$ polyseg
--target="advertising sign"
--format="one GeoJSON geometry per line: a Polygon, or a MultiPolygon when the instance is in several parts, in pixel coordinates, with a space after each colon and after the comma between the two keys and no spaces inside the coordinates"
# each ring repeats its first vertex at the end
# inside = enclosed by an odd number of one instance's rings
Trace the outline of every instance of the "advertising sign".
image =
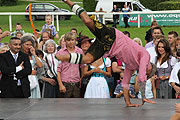
{"type": "MultiPolygon", "coordinates": [[[[159,26],[180,26],[180,14],[178,13],[163,13],[161,14],[141,14],[140,17],[140,26],[150,26],[151,24],[151,16],[153,16],[153,20],[156,20],[158,22],[159,26]]],[[[129,19],[128,24],[131,26],[138,26],[138,15],[136,14],[132,14],[129,19]]],[[[119,26],[125,26],[123,21],[123,17],[122,16],[124,15],[120,15],[119,18],[119,26]]]]}

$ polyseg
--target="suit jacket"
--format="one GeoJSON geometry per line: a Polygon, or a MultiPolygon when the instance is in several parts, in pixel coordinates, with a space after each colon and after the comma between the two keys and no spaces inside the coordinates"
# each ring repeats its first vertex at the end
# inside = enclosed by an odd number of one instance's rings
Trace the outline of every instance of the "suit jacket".
{"type": "Polygon", "coordinates": [[[147,43],[153,40],[152,33],[153,33],[153,29],[151,28],[147,31],[146,32],[145,41],[146,39],[147,43]]]}
{"type": "Polygon", "coordinates": [[[2,77],[0,81],[0,97],[10,98],[14,98],[16,94],[16,90],[18,86],[17,85],[17,80],[14,80],[14,76],[13,75],[15,74],[17,79],[19,79],[21,83],[21,87],[24,95],[26,98],[30,96],[30,83],[28,79],[28,75],[30,75],[32,71],[32,69],[28,55],[20,51],[18,55],[18,57],[16,63],[10,51],[5,52],[7,53],[0,54],[0,69],[2,73],[2,77]],[[16,73],[16,67],[20,65],[22,62],[23,61],[24,61],[24,65],[23,63],[24,69],[16,73]]]}

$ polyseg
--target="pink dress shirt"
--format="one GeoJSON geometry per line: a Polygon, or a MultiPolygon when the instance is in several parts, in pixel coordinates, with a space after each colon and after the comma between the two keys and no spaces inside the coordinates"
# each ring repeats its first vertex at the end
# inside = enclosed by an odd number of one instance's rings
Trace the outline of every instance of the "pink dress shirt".
{"type": "Polygon", "coordinates": [[[124,76],[122,83],[122,86],[128,89],[129,89],[130,78],[131,78],[133,70],[139,70],[139,81],[146,81],[147,79],[146,73],[146,69],[149,67],[150,63],[150,56],[148,52],[141,46],[136,43],[128,37],[126,36],[121,32],[117,30],[116,31],[116,39],[112,46],[112,47],[108,54],[112,57],[114,56],[118,59],[125,63],[125,67],[124,76]]]}
{"type": "MultiPolygon", "coordinates": [[[[66,62],[62,62],[58,65],[57,70],[57,72],[60,72],[61,76],[61,78],[62,82],[71,83],[81,82],[80,81],[80,75],[79,66],[81,65],[77,64],[73,64],[66,62]]],[[[64,54],[69,54],[69,52],[66,47],[65,47],[61,49],[57,52],[57,54],[66,55],[64,54]]],[[[75,47],[74,53],[75,51],[75,53],[79,53],[83,54],[83,53],[82,49],[81,49],[76,46],[75,47]]]]}

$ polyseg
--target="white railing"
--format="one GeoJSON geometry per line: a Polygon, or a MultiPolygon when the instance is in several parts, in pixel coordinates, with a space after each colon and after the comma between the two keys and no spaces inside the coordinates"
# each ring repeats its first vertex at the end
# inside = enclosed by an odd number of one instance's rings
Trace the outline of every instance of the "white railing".
{"type": "MultiPolygon", "coordinates": [[[[138,16],[138,28],[140,28],[140,15],[143,14],[151,14],[151,21],[153,21],[153,14],[168,13],[180,13],[180,10],[169,10],[167,11],[156,11],[140,12],[134,12],[124,13],[120,12],[116,13],[118,12],[114,13],[102,13],[98,12],[100,13],[96,12],[87,12],[88,15],[103,15],[103,23],[105,23],[104,14],[111,14],[109,15],[118,14],[137,14],[138,16]]],[[[45,13],[39,12],[33,12],[30,14],[35,15],[43,15],[52,14],[50,15],[56,16],[57,27],[57,31],[59,31],[59,24],[58,15],[76,15],[72,12],[60,12],[62,13],[54,12],[43,12],[45,13]]],[[[8,15],[9,17],[9,26],[11,32],[12,30],[12,16],[17,15],[29,15],[29,13],[27,12],[0,12],[0,15],[8,15]]],[[[51,24],[54,24],[54,16],[53,18],[53,23],[51,24]]]]}

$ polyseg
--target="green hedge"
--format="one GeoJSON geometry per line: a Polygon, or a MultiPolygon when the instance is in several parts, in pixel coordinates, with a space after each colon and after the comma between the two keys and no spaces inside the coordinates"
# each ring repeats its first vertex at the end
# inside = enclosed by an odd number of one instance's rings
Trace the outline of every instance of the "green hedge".
{"type": "Polygon", "coordinates": [[[174,1],[168,1],[159,3],[158,6],[158,10],[180,10],[180,1],[176,1],[172,0],[174,1]]]}
{"type": "Polygon", "coordinates": [[[17,1],[19,0],[0,0],[0,6],[10,6],[17,5],[17,1]]]}
{"type": "Polygon", "coordinates": [[[158,10],[158,3],[163,2],[168,0],[140,0],[140,3],[146,7],[147,8],[151,10],[155,10],[153,11],[158,10]]]}
{"type": "Polygon", "coordinates": [[[83,6],[86,11],[90,12],[94,12],[95,10],[96,4],[95,0],[83,0],[83,6]]]}

